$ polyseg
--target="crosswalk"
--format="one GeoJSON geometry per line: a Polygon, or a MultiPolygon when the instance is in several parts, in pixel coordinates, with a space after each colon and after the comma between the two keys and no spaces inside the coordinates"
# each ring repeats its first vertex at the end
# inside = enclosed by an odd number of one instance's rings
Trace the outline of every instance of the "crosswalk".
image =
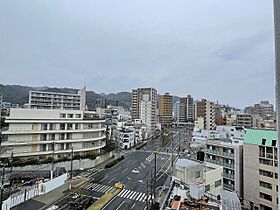
{"type": "Polygon", "coordinates": [[[148,163],[152,162],[152,161],[154,158],[154,154],[149,155],[146,159],[146,160],[148,163]]]}
{"type": "Polygon", "coordinates": [[[97,192],[106,193],[113,189],[113,187],[111,186],[94,183],[92,183],[88,185],[85,189],[90,190],[88,191],[93,191],[97,192]]]}
{"type": "MultiPolygon", "coordinates": [[[[147,195],[144,193],[139,192],[126,189],[124,189],[116,196],[120,197],[141,202],[146,202],[147,198],[147,195]]],[[[149,194],[148,199],[152,198],[151,197],[149,194]]]]}

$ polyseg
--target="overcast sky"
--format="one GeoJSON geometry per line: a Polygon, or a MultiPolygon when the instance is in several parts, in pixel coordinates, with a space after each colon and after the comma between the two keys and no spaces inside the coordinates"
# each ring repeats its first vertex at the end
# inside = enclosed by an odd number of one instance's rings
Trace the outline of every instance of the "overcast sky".
{"type": "Polygon", "coordinates": [[[123,91],[129,91],[133,88],[140,87],[155,87],[159,93],[169,92],[174,95],[183,96],[191,93],[196,99],[205,98],[240,107],[252,104],[264,99],[274,102],[274,46],[272,0],[97,0],[42,0],[38,1],[20,0],[16,1],[2,0],[0,4],[0,83],[9,84],[18,84],[34,86],[51,86],[81,88],[86,80],[88,90],[105,93],[123,91]]]}

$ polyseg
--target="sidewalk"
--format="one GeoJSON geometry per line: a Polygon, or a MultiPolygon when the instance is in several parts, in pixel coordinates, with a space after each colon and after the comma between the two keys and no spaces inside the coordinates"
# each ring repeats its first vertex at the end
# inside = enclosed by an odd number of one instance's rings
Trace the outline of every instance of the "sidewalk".
{"type": "MultiPolygon", "coordinates": [[[[67,182],[59,187],[56,188],[48,193],[44,195],[37,196],[27,201],[12,208],[14,210],[30,210],[30,209],[34,210],[38,210],[43,209],[59,200],[65,197],[66,193],[63,193],[69,189],[69,183],[67,180],[67,182]]],[[[107,164],[113,161],[117,158],[117,155],[115,155],[115,156],[105,161],[94,167],[95,168],[104,169],[106,164],[107,164]]],[[[128,154],[132,152],[132,150],[128,150],[130,151],[121,151],[119,155],[119,156],[128,154]]]]}

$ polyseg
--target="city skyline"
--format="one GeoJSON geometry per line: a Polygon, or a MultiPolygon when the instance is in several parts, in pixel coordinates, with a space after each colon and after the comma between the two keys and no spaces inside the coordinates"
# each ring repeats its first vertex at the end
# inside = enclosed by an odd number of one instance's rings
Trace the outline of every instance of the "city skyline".
{"type": "Polygon", "coordinates": [[[189,2],[179,1],[171,3],[161,1],[134,3],[123,1],[123,4],[96,1],[83,4],[68,1],[66,5],[61,2],[36,3],[29,1],[13,3],[7,1],[0,9],[0,25],[3,32],[0,39],[1,48],[0,54],[1,83],[37,86],[81,87],[86,79],[88,88],[98,93],[104,93],[127,91],[137,87],[155,87],[160,93],[169,92],[173,95],[184,96],[191,93],[194,98],[205,98],[239,107],[243,107],[262,100],[268,100],[275,104],[274,89],[274,54],[272,2],[254,1],[254,7],[250,7],[250,2],[239,1],[229,1],[222,4],[216,0],[209,3],[202,1],[189,2]],[[156,6],[157,10],[152,7],[156,6]]]}

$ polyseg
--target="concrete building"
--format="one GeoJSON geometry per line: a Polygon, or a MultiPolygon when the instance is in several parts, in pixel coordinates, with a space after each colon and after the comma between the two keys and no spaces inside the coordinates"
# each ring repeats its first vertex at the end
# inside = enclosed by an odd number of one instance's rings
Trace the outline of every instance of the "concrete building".
{"type": "Polygon", "coordinates": [[[119,147],[122,149],[129,149],[135,145],[135,138],[134,140],[135,135],[133,130],[131,129],[127,129],[123,128],[120,132],[119,139],[119,147]]]}
{"type": "Polygon", "coordinates": [[[166,126],[170,126],[172,122],[173,104],[173,95],[172,97],[169,93],[165,93],[164,95],[159,96],[159,121],[162,125],[166,126]]]}
{"type": "Polygon", "coordinates": [[[105,145],[105,125],[104,127],[105,120],[101,120],[97,116],[95,112],[84,112],[80,110],[59,110],[37,109],[21,109],[19,108],[15,109],[11,108],[9,117],[7,117],[6,122],[9,126],[8,130],[2,133],[7,136],[7,141],[3,142],[1,146],[5,151],[0,157],[6,157],[10,156],[9,151],[13,150],[14,157],[50,156],[54,153],[58,157],[70,154],[72,146],[75,153],[84,154],[93,151],[98,154],[105,145]]]}
{"type": "Polygon", "coordinates": [[[251,114],[237,114],[236,117],[236,125],[238,126],[242,126],[246,128],[252,128],[253,126],[253,118],[251,114]]]}
{"type": "Polygon", "coordinates": [[[226,139],[220,138],[218,139],[207,139],[206,144],[207,149],[205,151],[205,161],[210,163],[219,165],[223,167],[223,185],[224,189],[231,191],[235,191],[239,197],[243,197],[243,155],[242,151],[243,147],[243,140],[233,139],[226,139]]]}
{"type": "Polygon", "coordinates": [[[173,111],[173,118],[176,123],[179,123],[180,115],[180,102],[178,101],[174,104],[173,111]]]}
{"type": "Polygon", "coordinates": [[[3,100],[3,96],[4,95],[0,94],[0,118],[1,120],[2,107],[3,100]]]}
{"type": "Polygon", "coordinates": [[[191,96],[192,95],[188,95],[187,97],[180,98],[179,113],[179,121],[182,122],[194,122],[196,117],[196,112],[194,100],[191,96]]]}
{"type": "Polygon", "coordinates": [[[277,134],[275,130],[248,129],[246,132],[245,136],[243,149],[244,153],[243,158],[244,156],[244,203],[246,207],[254,209],[267,210],[277,210],[278,208],[277,203],[278,197],[277,193],[278,189],[278,170],[277,147],[277,134]]]}
{"type": "Polygon", "coordinates": [[[270,118],[274,116],[274,108],[273,104],[270,104],[269,101],[262,101],[259,103],[254,105],[254,114],[256,114],[265,119],[270,118]]]}
{"type": "Polygon", "coordinates": [[[156,126],[156,119],[157,99],[157,93],[156,89],[152,88],[139,88],[137,89],[133,89],[132,92],[132,115],[131,113],[132,120],[139,119],[141,119],[144,124],[146,124],[148,130],[150,134],[155,130],[156,126]]]}
{"type": "Polygon", "coordinates": [[[178,179],[184,184],[190,185],[193,184],[203,184],[205,189],[205,192],[209,193],[212,195],[216,196],[220,195],[221,192],[223,188],[222,183],[222,179],[223,167],[212,164],[195,161],[188,159],[178,159],[175,164],[175,167],[174,176],[178,179]]]}
{"type": "Polygon", "coordinates": [[[196,107],[196,116],[197,118],[202,117],[204,118],[204,129],[211,129],[209,130],[215,129],[216,125],[215,120],[215,106],[214,102],[208,101],[206,99],[202,99],[202,100],[197,102],[196,107]]]}
{"type": "Polygon", "coordinates": [[[37,91],[30,91],[29,94],[29,108],[34,109],[59,109],[76,110],[80,110],[84,111],[85,110],[86,96],[86,92],[85,87],[79,91],[78,94],[64,93],[49,92],[37,91]]]}

